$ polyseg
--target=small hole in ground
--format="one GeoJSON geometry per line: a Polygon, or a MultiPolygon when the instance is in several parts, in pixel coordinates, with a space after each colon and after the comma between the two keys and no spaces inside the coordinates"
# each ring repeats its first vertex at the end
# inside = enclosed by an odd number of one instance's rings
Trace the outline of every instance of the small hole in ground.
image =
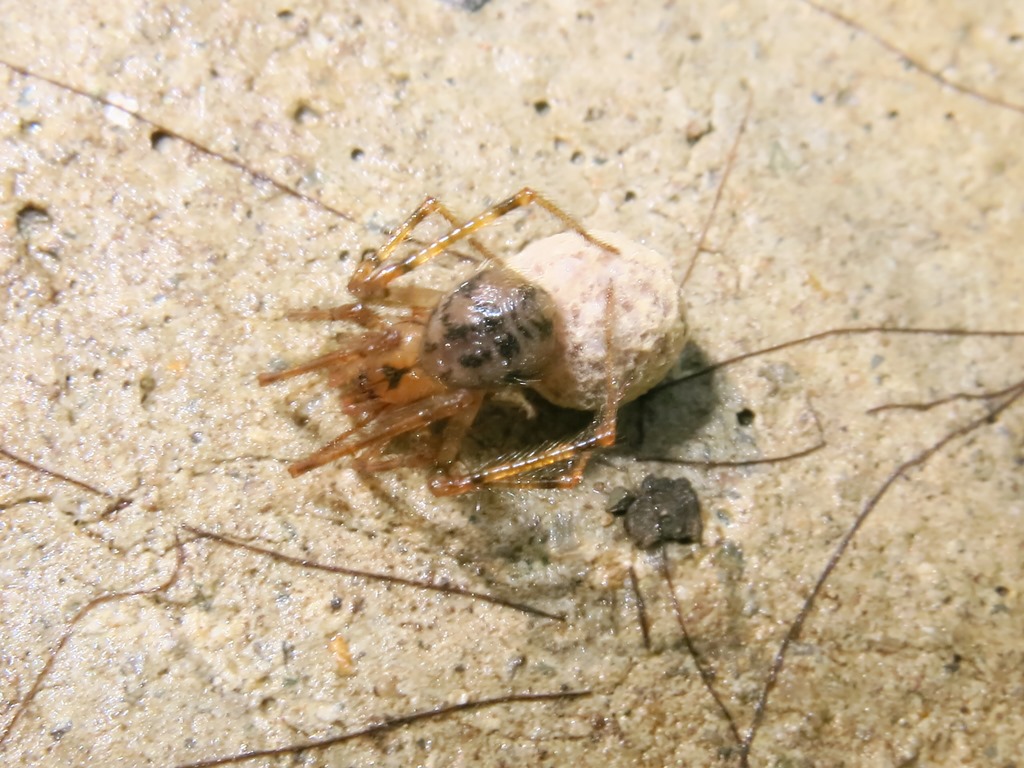
{"type": "Polygon", "coordinates": [[[165,151],[168,147],[169,142],[173,139],[172,135],[166,131],[162,130],[154,130],[150,135],[150,142],[152,150],[161,151],[165,151]]]}

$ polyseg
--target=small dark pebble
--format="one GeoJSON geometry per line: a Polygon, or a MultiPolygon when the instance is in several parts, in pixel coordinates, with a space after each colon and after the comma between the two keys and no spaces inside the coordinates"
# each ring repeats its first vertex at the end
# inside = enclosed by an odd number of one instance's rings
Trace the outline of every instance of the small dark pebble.
{"type": "Polygon", "coordinates": [[[644,480],[638,493],[623,489],[614,490],[607,510],[612,514],[624,517],[624,525],[627,535],[639,547],[645,550],[666,542],[700,543],[702,531],[702,522],[699,500],[691,483],[686,478],[672,479],[649,475],[644,480]]]}

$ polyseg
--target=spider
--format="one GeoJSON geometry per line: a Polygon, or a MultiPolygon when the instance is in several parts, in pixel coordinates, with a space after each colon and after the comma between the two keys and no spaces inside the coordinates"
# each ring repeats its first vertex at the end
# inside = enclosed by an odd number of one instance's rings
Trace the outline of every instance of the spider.
{"type": "Polygon", "coordinates": [[[349,321],[363,328],[339,348],[295,367],[260,375],[261,385],[316,371],[325,372],[329,385],[340,391],[344,411],[353,419],[352,427],[314,453],[290,465],[293,477],[346,456],[360,472],[372,473],[410,466],[433,467],[430,490],[438,496],[462,494],[490,486],[564,488],[578,484],[592,452],[615,444],[617,409],[658,384],[680,356],[688,334],[679,285],[666,258],[613,232],[589,232],[566,212],[530,188],[525,188],[463,223],[435,198],[427,198],[379,250],[360,261],[347,287],[356,302],[293,313],[293,319],[349,321]],[[556,405],[595,413],[589,426],[574,437],[501,458],[469,472],[458,466],[461,444],[488,397],[521,398],[525,386],[556,405]],[[497,258],[472,235],[512,211],[531,204],[545,209],[564,225],[564,232],[535,241],[508,259],[497,258]],[[482,257],[479,271],[448,293],[399,291],[391,282],[440,256],[460,241],[467,241],[482,257]],[[425,219],[437,213],[450,224],[448,232],[405,257],[395,254],[425,219]],[[411,446],[402,451],[390,450],[391,442],[404,435],[411,446]]]}

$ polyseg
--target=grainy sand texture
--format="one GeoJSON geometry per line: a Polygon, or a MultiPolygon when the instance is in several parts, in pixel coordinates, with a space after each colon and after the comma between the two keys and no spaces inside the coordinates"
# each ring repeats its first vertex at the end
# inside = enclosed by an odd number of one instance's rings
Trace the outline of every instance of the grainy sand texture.
{"type": "MultiPolygon", "coordinates": [[[[292,479],[285,468],[346,428],[336,395],[315,375],[260,388],[255,377],[331,350],[345,325],[287,320],[288,310],[343,303],[352,267],[429,194],[466,217],[528,185],[594,229],[613,231],[667,256],[682,284],[746,116],[731,174],[684,292],[692,341],[673,375],[831,329],[881,327],[1024,331],[1024,5],[1009,2],[790,0],[720,2],[492,0],[475,13],[435,0],[383,2],[0,2],[0,577],[0,763],[13,766],[182,766],[264,749],[284,753],[236,761],[245,766],[1001,766],[1024,765],[1024,405],[1007,397],[957,398],[927,409],[869,409],[1001,391],[1024,378],[1024,337],[846,332],[747,358],[640,400],[620,413],[621,444],[594,461],[575,490],[490,491],[441,501],[430,495],[424,468],[360,476],[341,462],[292,479]],[[649,474],[690,478],[702,499],[704,542],[639,553],[606,509],[616,487],[636,487],[649,474]],[[315,568],[313,563],[400,577],[405,583],[315,568]],[[899,476],[896,469],[951,435],[936,453],[899,476]],[[369,730],[374,732],[299,751],[298,745],[369,730]]],[[[534,401],[539,417],[528,423],[520,403],[500,403],[483,415],[466,452],[500,451],[561,436],[574,419],[534,401]]],[[[511,216],[485,237],[500,254],[560,228],[536,210],[511,216]]],[[[422,279],[443,283],[466,265],[457,254],[422,279]]]]}

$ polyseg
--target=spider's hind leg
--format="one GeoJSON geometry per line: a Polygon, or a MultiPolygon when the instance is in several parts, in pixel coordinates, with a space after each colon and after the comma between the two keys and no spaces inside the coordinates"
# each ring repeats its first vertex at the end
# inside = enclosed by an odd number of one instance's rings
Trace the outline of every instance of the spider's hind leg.
{"type": "Polygon", "coordinates": [[[616,435],[616,406],[597,415],[591,426],[576,437],[554,443],[523,455],[502,458],[470,473],[439,473],[430,482],[431,491],[438,496],[458,495],[483,489],[492,486],[520,488],[571,488],[581,483],[584,470],[595,450],[614,446],[616,435]]]}

